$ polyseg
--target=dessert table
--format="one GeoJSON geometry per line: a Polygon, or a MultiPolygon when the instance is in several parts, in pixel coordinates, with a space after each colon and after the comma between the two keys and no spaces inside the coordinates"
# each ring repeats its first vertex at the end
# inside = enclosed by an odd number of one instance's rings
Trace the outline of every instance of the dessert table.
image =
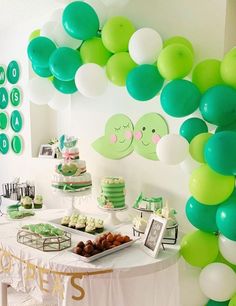
{"type": "MultiPolygon", "coordinates": [[[[168,246],[165,251],[161,250],[157,259],[148,256],[141,248],[141,241],[137,241],[132,246],[89,263],[84,262],[79,260],[77,255],[69,249],[58,252],[43,252],[18,243],[16,239],[16,232],[23,224],[45,222],[63,216],[65,210],[60,209],[40,210],[35,216],[17,221],[10,221],[4,216],[0,217],[0,269],[1,293],[0,306],[7,306],[7,283],[19,291],[27,292],[45,305],[71,306],[75,305],[88,306],[139,306],[143,305],[156,306],[179,306],[178,263],[179,254],[177,246],[168,246]]],[[[132,235],[132,228],[130,224],[124,224],[116,229],[123,233],[132,235]]],[[[77,235],[72,235],[72,246],[81,240],[88,240],[89,238],[77,235]]]]}

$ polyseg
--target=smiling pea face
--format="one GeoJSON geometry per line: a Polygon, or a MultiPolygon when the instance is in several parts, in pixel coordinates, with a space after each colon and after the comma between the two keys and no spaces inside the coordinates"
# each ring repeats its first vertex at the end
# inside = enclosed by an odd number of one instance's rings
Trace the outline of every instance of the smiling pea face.
{"type": "Polygon", "coordinates": [[[154,160],[158,160],[156,153],[156,146],[161,137],[168,134],[168,127],[167,123],[164,118],[160,115],[156,113],[148,113],[141,117],[136,124],[134,128],[134,140],[133,142],[135,151],[142,156],[148,159],[154,160]]]}
{"type": "Polygon", "coordinates": [[[110,145],[112,150],[115,152],[122,152],[126,150],[131,146],[133,139],[133,124],[130,119],[125,115],[121,114],[117,114],[113,116],[107,121],[107,123],[105,129],[105,137],[110,145]]]}

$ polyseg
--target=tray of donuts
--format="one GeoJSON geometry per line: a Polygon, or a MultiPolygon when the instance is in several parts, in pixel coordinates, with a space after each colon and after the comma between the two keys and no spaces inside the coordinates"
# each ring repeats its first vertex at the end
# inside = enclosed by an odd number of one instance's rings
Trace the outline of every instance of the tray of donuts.
{"type": "Polygon", "coordinates": [[[83,241],[79,241],[76,246],[71,249],[71,252],[77,255],[79,259],[86,262],[90,262],[98,259],[102,257],[113,253],[128,247],[141,238],[139,237],[133,237],[125,235],[118,233],[108,232],[98,236],[95,240],[91,241],[92,240],[83,241]]]}

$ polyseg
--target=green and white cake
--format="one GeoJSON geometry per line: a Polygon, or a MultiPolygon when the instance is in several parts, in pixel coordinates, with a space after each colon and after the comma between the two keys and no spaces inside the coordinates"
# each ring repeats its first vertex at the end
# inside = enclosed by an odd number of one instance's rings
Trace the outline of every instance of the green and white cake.
{"type": "Polygon", "coordinates": [[[99,205],[103,207],[104,208],[121,208],[125,207],[125,182],[123,178],[121,177],[107,177],[103,179],[102,178],[101,187],[101,193],[99,197],[98,198],[99,205]]]}

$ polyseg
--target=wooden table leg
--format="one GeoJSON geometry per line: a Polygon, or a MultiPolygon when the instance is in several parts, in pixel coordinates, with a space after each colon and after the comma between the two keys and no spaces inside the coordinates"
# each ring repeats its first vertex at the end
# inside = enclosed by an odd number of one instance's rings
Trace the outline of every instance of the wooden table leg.
{"type": "Polygon", "coordinates": [[[7,298],[7,291],[8,285],[5,283],[0,282],[0,306],[6,306],[8,305],[7,298]]]}

